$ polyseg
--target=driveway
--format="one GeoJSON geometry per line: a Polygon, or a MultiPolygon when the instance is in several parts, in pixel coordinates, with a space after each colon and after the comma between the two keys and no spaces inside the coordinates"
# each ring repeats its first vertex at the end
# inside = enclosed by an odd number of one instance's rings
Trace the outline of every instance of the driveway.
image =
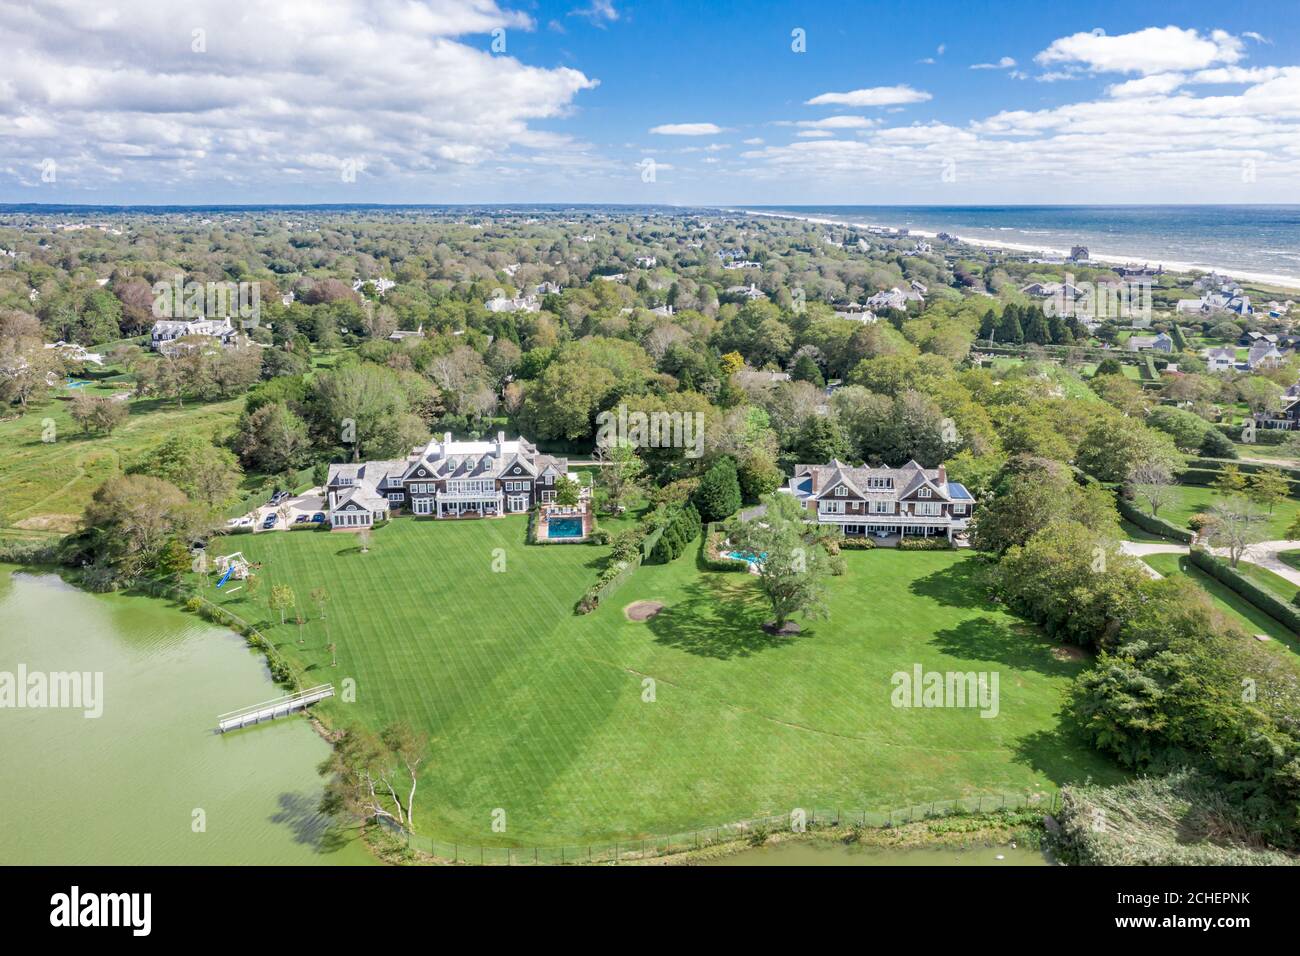
{"type": "MultiPolygon", "coordinates": [[[[1300,540],[1275,540],[1253,544],[1242,556],[1242,560],[1267,569],[1300,588],[1300,570],[1291,567],[1278,557],[1280,552],[1300,549],[1300,540]]],[[[1122,552],[1139,558],[1153,554],[1185,554],[1190,550],[1186,544],[1124,541],[1120,543],[1122,552]]],[[[1211,553],[1227,558],[1228,550],[1222,548],[1210,548],[1211,553]]],[[[1155,578],[1159,574],[1150,569],[1155,578]]]]}

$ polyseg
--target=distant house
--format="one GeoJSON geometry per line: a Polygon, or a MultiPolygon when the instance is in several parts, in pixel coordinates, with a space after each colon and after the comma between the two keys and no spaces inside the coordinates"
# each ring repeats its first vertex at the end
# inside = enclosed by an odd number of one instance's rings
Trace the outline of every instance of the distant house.
{"type": "Polygon", "coordinates": [[[1174,344],[1172,338],[1166,333],[1162,332],[1154,336],[1132,336],[1128,339],[1127,346],[1131,351],[1146,350],[1151,350],[1169,353],[1174,352],[1174,344]]]}
{"type": "Polygon", "coordinates": [[[663,305],[650,310],[653,314],[665,317],[669,317],[674,315],[674,307],[671,305],[663,305]]]}
{"type": "Polygon", "coordinates": [[[508,298],[501,294],[489,299],[484,303],[488,311],[495,313],[534,312],[540,311],[541,306],[534,296],[508,298]]]}
{"type": "Polygon", "coordinates": [[[639,256],[635,258],[635,265],[639,268],[649,269],[657,266],[657,257],[653,256],[639,256]]]}
{"type": "Polygon", "coordinates": [[[767,299],[767,294],[757,289],[755,284],[752,283],[748,286],[739,285],[730,287],[725,290],[726,295],[742,297],[750,300],[767,299]]]}
{"type": "Polygon", "coordinates": [[[533,288],[533,293],[538,296],[544,296],[554,294],[559,294],[562,290],[561,286],[556,283],[548,281],[544,281],[533,288]]]}
{"type": "Polygon", "coordinates": [[[1277,368],[1282,363],[1283,355],[1276,347],[1270,344],[1265,343],[1250,347],[1247,359],[1247,364],[1251,370],[1277,368]]]}
{"type": "Polygon", "coordinates": [[[1234,349],[1219,348],[1209,350],[1206,354],[1206,360],[1208,371],[1218,373],[1232,371],[1236,364],[1236,354],[1234,349]]]}
{"type": "Polygon", "coordinates": [[[357,279],[353,284],[352,288],[354,292],[360,294],[366,284],[372,284],[377,294],[383,296],[388,291],[396,286],[396,282],[386,278],[379,277],[371,279],[357,279]]]}
{"type": "Polygon", "coordinates": [[[75,362],[87,362],[97,365],[103,365],[103,357],[101,353],[93,353],[88,351],[81,345],[60,340],[54,343],[45,343],[44,348],[50,350],[56,350],[60,356],[75,362]]]}
{"type": "Polygon", "coordinates": [[[612,274],[597,274],[592,276],[592,278],[606,281],[625,282],[627,278],[626,273],[616,273],[612,274]]]}
{"type": "Polygon", "coordinates": [[[1088,246],[1076,245],[1071,248],[1069,259],[1074,262],[1085,262],[1089,261],[1090,257],[1088,246]]]}
{"type": "Polygon", "coordinates": [[[866,305],[873,310],[888,308],[905,311],[909,302],[924,302],[925,293],[913,288],[902,290],[897,287],[893,287],[889,290],[876,293],[866,300],[866,305]]]}
{"type": "Polygon", "coordinates": [[[389,341],[399,342],[408,338],[412,338],[423,337],[423,328],[422,323],[416,331],[404,330],[397,330],[391,333],[388,337],[389,341]]]}
{"type": "Polygon", "coordinates": [[[740,260],[729,261],[724,263],[723,269],[729,271],[734,271],[750,269],[762,269],[762,264],[758,262],[740,259],[740,260]]]}
{"type": "Polygon", "coordinates": [[[862,305],[855,303],[851,303],[843,308],[836,310],[835,315],[839,318],[866,324],[876,323],[878,317],[873,312],[862,305]]]}
{"type": "Polygon", "coordinates": [[[165,352],[169,351],[176,340],[193,337],[210,338],[223,347],[233,346],[238,343],[239,333],[233,326],[229,317],[219,319],[208,319],[204,318],[189,320],[164,319],[156,321],[151,332],[151,347],[154,351],[165,352]]]}

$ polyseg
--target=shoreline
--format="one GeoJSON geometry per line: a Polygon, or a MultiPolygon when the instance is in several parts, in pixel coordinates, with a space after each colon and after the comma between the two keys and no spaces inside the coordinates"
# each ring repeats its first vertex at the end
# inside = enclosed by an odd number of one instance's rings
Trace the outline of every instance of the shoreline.
{"type": "MultiPolygon", "coordinates": [[[[1091,262],[1119,265],[1137,262],[1156,262],[1168,272],[1189,275],[1212,272],[1229,276],[1240,281],[1253,282],[1300,292],[1300,276],[1276,273],[1246,272],[1215,264],[1174,261],[1159,261],[1154,257],[1135,254],[1094,253],[1089,256],[1091,262]]],[[[929,239],[937,238],[939,232],[881,223],[871,223],[849,219],[756,210],[742,207],[730,207],[729,211],[750,215],[792,220],[823,225],[849,226],[862,229],[908,228],[908,236],[929,239]]],[[[975,247],[1066,257],[1070,250],[1017,242],[965,237],[951,230],[943,230],[957,236],[959,242],[975,247]]]]}

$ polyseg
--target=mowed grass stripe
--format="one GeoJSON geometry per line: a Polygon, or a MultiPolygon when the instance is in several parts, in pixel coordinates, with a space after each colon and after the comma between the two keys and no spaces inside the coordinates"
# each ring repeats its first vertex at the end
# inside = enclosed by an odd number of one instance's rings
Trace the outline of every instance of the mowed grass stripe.
{"type": "Polygon", "coordinates": [[[523,518],[437,523],[400,519],[374,533],[371,553],[359,555],[353,535],[302,531],[231,538],[231,546],[266,564],[257,603],[244,592],[219,597],[250,620],[265,620],[270,583],[290,584],[308,609],[310,589],[322,584],[330,590],[329,627],[339,646],[339,668],[329,668],[324,628],[311,608],[302,646],[293,625],[271,627],[276,642],[325,680],[357,679],[358,702],[326,701],[319,708],[339,724],[406,720],[433,741],[417,799],[420,829],[441,839],[473,845],[571,845],[683,831],[816,802],[825,807],[882,809],[963,795],[1032,792],[1082,778],[1115,779],[1118,772],[1065,730],[1058,715],[1061,694],[1082,663],[1057,659],[1044,635],[985,602],[970,557],[952,553],[849,552],[847,574],[830,582],[831,620],[809,623],[801,636],[778,642],[758,630],[768,613],[751,575],[702,572],[692,553],[667,566],[643,566],[609,604],[586,616],[573,615],[573,604],[594,576],[607,551],[596,546],[526,546],[523,518]],[[893,708],[890,676],[917,663],[927,670],[999,671],[1000,716],[983,720],[975,710],[893,708]],[[630,623],[621,609],[634,600],[659,600],[665,609],[650,622],[630,623]],[[496,807],[508,813],[504,835],[489,828],[496,807]],[[646,676],[656,680],[654,702],[641,700],[646,676]],[[492,572],[493,556],[506,559],[505,573],[492,572]]]}

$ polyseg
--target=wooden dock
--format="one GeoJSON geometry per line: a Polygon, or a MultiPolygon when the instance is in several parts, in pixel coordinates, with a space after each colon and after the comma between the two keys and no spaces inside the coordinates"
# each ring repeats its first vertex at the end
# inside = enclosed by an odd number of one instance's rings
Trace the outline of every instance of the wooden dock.
{"type": "Polygon", "coordinates": [[[311,704],[334,695],[334,686],[330,684],[323,684],[305,690],[224,714],[218,716],[218,730],[222,733],[286,715],[305,708],[311,704]]]}

